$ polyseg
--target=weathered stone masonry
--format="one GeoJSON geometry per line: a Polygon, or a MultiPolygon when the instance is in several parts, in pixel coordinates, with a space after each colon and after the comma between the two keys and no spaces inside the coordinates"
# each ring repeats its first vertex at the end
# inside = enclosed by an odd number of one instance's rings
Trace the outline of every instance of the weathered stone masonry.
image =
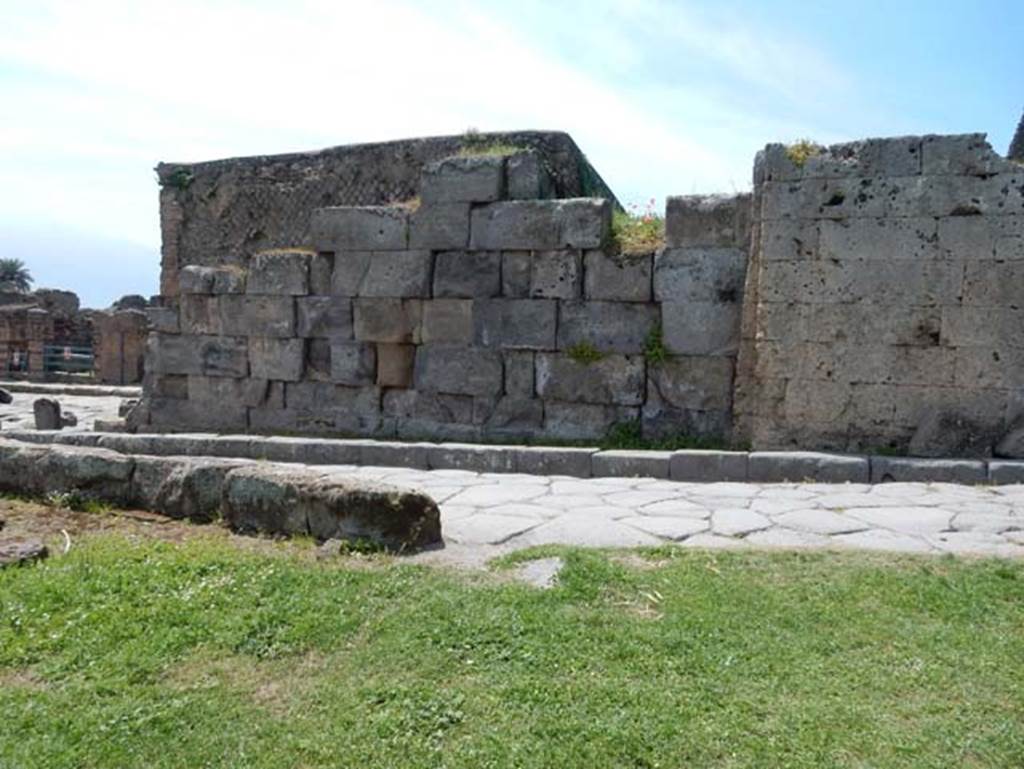
{"type": "Polygon", "coordinates": [[[755,172],[754,233],[737,389],[737,431],[757,448],[809,447],[859,451],[889,447],[922,455],[1003,453],[1018,456],[1024,447],[1014,435],[1024,411],[1024,167],[993,154],[983,135],[908,137],[835,146],[797,166],[781,145],[771,145],[758,156],[755,172]]]}
{"type": "Polygon", "coordinates": [[[243,194],[216,216],[216,194],[200,184],[162,196],[187,203],[161,212],[165,225],[177,230],[175,264],[165,263],[165,279],[175,284],[167,306],[153,312],[144,404],[132,421],[158,430],[238,430],[459,439],[539,437],[596,439],[618,423],[639,423],[645,436],[716,436],[759,449],[798,448],[866,451],[886,448],[913,454],[1024,455],[1024,167],[992,152],[983,135],[880,138],[818,149],[802,159],[782,145],[770,145],[757,157],[753,196],[669,198],[666,211],[666,247],[656,254],[616,257],[610,248],[608,199],[580,197],[571,166],[556,179],[543,151],[424,160],[416,200],[406,205],[349,207],[302,198],[285,224],[245,209],[243,194]],[[244,219],[264,235],[245,236],[244,219]],[[201,235],[226,229],[209,244],[201,235]],[[289,248],[260,251],[261,242],[289,248]]]}
{"type": "Polygon", "coordinates": [[[600,438],[616,423],[640,421],[648,435],[726,433],[730,423],[732,367],[739,339],[740,302],[745,264],[745,208],[731,199],[674,199],[669,214],[669,247],[657,255],[611,256],[609,249],[611,202],[598,198],[540,199],[550,185],[535,152],[507,156],[451,157],[425,167],[417,206],[331,207],[314,210],[309,226],[314,248],[255,254],[248,268],[187,266],[179,274],[179,309],[167,308],[152,313],[157,330],[150,339],[145,418],[158,430],[212,429],[462,439],[520,437],[600,438]],[[651,364],[644,354],[658,328],[663,328],[664,359],[651,364]]]}

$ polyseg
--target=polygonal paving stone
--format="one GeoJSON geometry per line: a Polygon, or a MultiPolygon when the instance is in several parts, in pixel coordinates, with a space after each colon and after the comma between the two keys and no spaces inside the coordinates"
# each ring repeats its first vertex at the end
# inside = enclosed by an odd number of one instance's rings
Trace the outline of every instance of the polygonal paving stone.
{"type": "Polygon", "coordinates": [[[563,515],[569,514],[598,519],[612,520],[620,518],[628,517],[634,514],[634,509],[609,505],[597,505],[599,506],[577,508],[570,511],[566,511],[563,515]]]}
{"type": "Polygon", "coordinates": [[[809,505],[817,504],[817,500],[812,499],[808,500],[803,499],[797,500],[778,500],[762,498],[757,498],[751,501],[748,509],[755,512],[770,516],[776,516],[788,512],[807,509],[809,505]]]}
{"type": "Polygon", "coordinates": [[[679,543],[680,547],[695,548],[720,549],[744,549],[749,548],[747,541],[743,539],[728,537],[717,535],[707,532],[702,532],[691,536],[679,543]]]}
{"type": "Polygon", "coordinates": [[[534,484],[493,484],[493,485],[474,487],[464,490],[449,500],[454,504],[467,505],[478,507],[493,507],[507,503],[528,501],[541,496],[547,493],[548,487],[534,484]]]}
{"type": "Polygon", "coordinates": [[[441,505],[440,509],[443,531],[448,522],[465,518],[477,513],[477,509],[473,507],[450,505],[441,505]]]}
{"type": "Polygon", "coordinates": [[[836,493],[820,495],[814,499],[815,504],[823,508],[840,511],[851,508],[902,506],[906,505],[906,500],[899,497],[887,497],[881,494],[863,493],[836,493]]]}
{"type": "Polygon", "coordinates": [[[816,547],[828,547],[831,543],[828,538],[819,534],[776,526],[771,528],[754,532],[744,538],[750,545],[769,547],[797,548],[816,547]]]}
{"type": "Polygon", "coordinates": [[[756,484],[729,482],[715,482],[699,485],[698,489],[700,497],[725,498],[751,498],[763,492],[763,487],[756,484]]]}
{"type": "Polygon", "coordinates": [[[564,510],[577,509],[583,507],[598,507],[603,505],[603,501],[601,497],[594,495],[552,494],[547,494],[532,501],[536,504],[540,504],[554,508],[564,510]]]}
{"type": "Polygon", "coordinates": [[[511,503],[484,509],[480,511],[490,514],[529,518],[541,520],[554,517],[560,512],[537,504],[517,503],[511,503]]]}
{"type": "Polygon", "coordinates": [[[682,540],[692,535],[708,529],[708,525],[706,521],[689,518],[643,516],[637,516],[621,519],[621,523],[632,526],[655,536],[676,541],[682,540]]]}
{"type": "Polygon", "coordinates": [[[1024,549],[1021,545],[1009,542],[1003,537],[995,534],[980,532],[948,532],[926,538],[930,544],[943,551],[957,553],[982,555],[1000,557],[1019,557],[1024,556],[1024,549]]]}
{"type": "Polygon", "coordinates": [[[933,552],[932,546],[923,539],[905,534],[883,529],[869,529],[864,531],[847,534],[842,534],[831,537],[831,541],[837,545],[861,549],[900,552],[933,552]]]}
{"type": "Polygon", "coordinates": [[[693,502],[681,499],[674,499],[650,504],[639,508],[639,512],[644,515],[706,519],[711,515],[710,510],[693,502]]]}
{"type": "Polygon", "coordinates": [[[825,535],[830,535],[853,532],[868,529],[869,525],[861,521],[825,509],[803,509],[782,514],[774,517],[775,522],[783,527],[825,535]]]}
{"type": "Polygon", "coordinates": [[[560,544],[601,547],[626,547],[657,544],[661,541],[656,537],[619,522],[575,513],[570,513],[558,517],[531,530],[516,539],[516,545],[529,546],[547,544],[560,544]]]}
{"type": "Polygon", "coordinates": [[[711,520],[713,533],[726,536],[740,536],[771,527],[773,523],[766,516],[746,509],[733,508],[713,510],[711,520]]]}
{"type": "Polygon", "coordinates": [[[607,503],[619,506],[633,508],[656,503],[672,499],[679,496],[678,492],[656,491],[627,491],[602,495],[604,499],[607,503]]]}
{"type": "Polygon", "coordinates": [[[539,524],[536,519],[480,513],[446,523],[443,527],[444,537],[458,543],[471,544],[501,544],[516,536],[526,532],[539,524]]]}
{"type": "Polygon", "coordinates": [[[993,534],[999,534],[1006,531],[1024,529],[1024,517],[1009,515],[995,515],[987,513],[977,513],[967,512],[956,515],[953,519],[951,528],[957,531],[968,532],[985,532],[993,534]]]}
{"type": "Polygon", "coordinates": [[[934,534],[947,529],[952,515],[938,508],[900,506],[902,507],[868,508],[852,508],[844,511],[846,515],[870,524],[875,528],[883,528],[907,534],[934,534]]]}

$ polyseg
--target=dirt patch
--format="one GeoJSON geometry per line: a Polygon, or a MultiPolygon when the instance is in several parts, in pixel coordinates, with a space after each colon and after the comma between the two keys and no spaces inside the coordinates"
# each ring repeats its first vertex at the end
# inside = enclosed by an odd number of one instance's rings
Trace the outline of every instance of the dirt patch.
{"type": "Polygon", "coordinates": [[[39,691],[46,688],[47,684],[31,670],[24,668],[14,668],[10,669],[0,669],[0,689],[16,689],[32,691],[39,691]]]}
{"type": "Polygon", "coordinates": [[[318,678],[318,673],[326,669],[328,661],[322,654],[310,651],[300,657],[277,660],[260,660],[234,655],[211,657],[208,649],[197,649],[188,657],[167,671],[164,678],[171,687],[181,690],[223,688],[240,694],[262,709],[279,718],[287,718],[296,707],[301,707],[318,678]]]}

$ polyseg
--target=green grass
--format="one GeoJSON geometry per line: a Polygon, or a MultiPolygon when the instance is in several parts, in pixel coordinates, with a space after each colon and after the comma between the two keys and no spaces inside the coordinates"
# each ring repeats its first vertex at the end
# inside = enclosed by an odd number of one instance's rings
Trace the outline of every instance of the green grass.
{"type": "Polygon", "coordinates": [[[544,592],[490,577],[460,576],[371,557],[357,566],[247,553],[205,540],[177,546],[94,538],[62,558],[0,574],[0,767],[555,767],[1009,767],[1024,766],[1024,564],[824,554],[773,554],[652,551],[645,569],[598,552],[563,551],[567,564],[555,589],[544,592]]]}

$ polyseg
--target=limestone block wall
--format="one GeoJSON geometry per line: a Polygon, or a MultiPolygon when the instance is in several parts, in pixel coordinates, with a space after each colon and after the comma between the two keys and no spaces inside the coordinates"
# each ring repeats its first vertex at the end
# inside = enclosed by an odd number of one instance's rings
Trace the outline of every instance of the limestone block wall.
{"type": "Polygon", "coordinates": [[[802,161],[781,145],[769,145],[756,160],[752,247],[736,393],[737,433],[758,448],[798,447],[849,450],[892,449],[925,455],[992,453],[1021,422],[1024,404],[1024,167],[995,155],[982,135],[883,138],[831,147],[802,161]]]}
{"type": "Polygon", "coordinates": [[[552,183],[533,153],[444,158],[424,166],[417,201],[407,205],[317,208],[300,228],[308,230],[311,248],[257,252],[246,265],[186,266],[178,272],[179,305],[151,309],[143,405],[132,417],[137,427],[161,430],[211,430],[443,439],[554,437],[566,439],[600,439],[614,424],[639,424],[647,435],[727,435],[731,419],[731,391],[746,260],[749,198],[672,198],[667,209],[667,248],[656,254],[617,256],[611,242],[612,203],[606,198],[544,198],[552,183]]]}
{"type": "MultiPolygon", "coordinates": [[[[230,264],[246,268],[254,253],[274,248],[311,247],[309,224],[313,210],[327,206],[381,205],[415,198],[423,165],[465,150],[498,145],[531,150],[545,169],[552,197],[598,196],[613,199],[610,191],[568,134],[548,131],[521,131],[501,133],[477,133],[335,147],[315,152],[227,159],[196,163],[162,163],[156,168],[160,184],[160,210],[162,245],[161,295],[168,299],[178,294],[178,270],[187,265],[216,266],[230,264]]],[[[510,197],[520,197],[513,188],[510,197]]]]}

